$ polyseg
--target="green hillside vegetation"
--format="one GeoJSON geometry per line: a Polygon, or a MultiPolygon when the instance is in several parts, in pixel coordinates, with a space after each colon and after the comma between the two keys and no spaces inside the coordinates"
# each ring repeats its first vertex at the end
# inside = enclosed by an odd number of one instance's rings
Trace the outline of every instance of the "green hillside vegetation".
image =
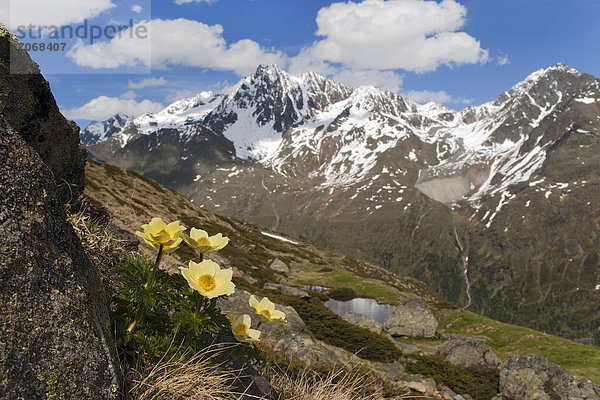
{"type": "MultiPolygon", "coordinates": [[[[600,349],[521,327],[498,322],[454,307],[419,280],[399,277],[381,268],[334,253],[294,239],[295,244],[266,236],[262,233],[270,230],[235,218],[222,216],[207,212],[173,191],[162,186],[148,178],[116,167],[91,161],[86,168],[86,194],[92,202],[102,206],[110,214],[112,222],[125,231],[133,232],[153,216],[173,220],[176,216],[185,226],[198,226],[210,232],[220,232],[231,239],[231,243],[213,258],[223,267],[235,267],[239,272],[235,281],[238,286],[257,294],[267,294],[282,303],[294,306],[307,325],[307,329],[315,338],[326,340],[326,332],[320,324],[331,323],[343,330],[345,322],[322,306],[323,295],[314,294],[310,301],[287,297],[261,290],[266,282],[276,282],[274,272],[267,267],[277,257],[291,267],[288,284],[300,286],[309,284],[337,288],[348,288],[354,290],[358,296],[375,298],[383,303],[397,304],[407,299],[418,297],[425,298],[440,322],[439,329],[447,333],[487,338],[492,348],[502,360],[507,360],[511,355],[535,353],[548,358],[576,374],[600,384],[600,349]]],[[[356,330],[351,336],[356,339],[345,344],[330,334],[329,343],[352,351],[368,337],[366,333],[356,330]]],[[[183,249],[165,257],[164,265],[172,267],[182,264],[193,256],[183,249]]],[[[403,339],[432,352],[443,342],[439,338],[430,340],[403,339]]],[[[381,336],[372,345],[388,349],[390,358],[397,355],[381,336]]],[[[144,246],[140,246],[140,252],[150,260],[153,253],[144,246]]]]}

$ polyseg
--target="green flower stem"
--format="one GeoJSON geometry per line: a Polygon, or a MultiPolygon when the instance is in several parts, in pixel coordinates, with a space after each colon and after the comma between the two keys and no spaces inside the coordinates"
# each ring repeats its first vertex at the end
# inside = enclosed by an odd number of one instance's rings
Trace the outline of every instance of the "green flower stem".
{"type": "MultiPolygon", "coordinates": [[[[150,277],[148,281],[143,287],[147,290],[153,287],[154,285],[156,273],[162,259],[163,251],[163,245],[160,245],[158,254],[154,265],[152,269],[150,277]]],[[[128,334],[132,334],[136,327],[143,319],[145,311],[145,305],[143,301],[140,301],[136,314],[133,321],[129,326],[127,330],[128,334]]]]}
{"type": "Polygon", "coordinates": [[[151,272],[150,280],[146,283],[145,287],[146,289],[151,288],[154,284],[156,273],[162,259],[163,253],[163,245],[160,245],[158,254],[153,268],[151,272]]]}

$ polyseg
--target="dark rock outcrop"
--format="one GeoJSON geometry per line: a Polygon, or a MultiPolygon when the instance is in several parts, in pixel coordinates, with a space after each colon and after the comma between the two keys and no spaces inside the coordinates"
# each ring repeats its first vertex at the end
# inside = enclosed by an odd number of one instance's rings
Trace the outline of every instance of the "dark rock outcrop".
{"type": "Polygon", "coordinates": [[[424,299],[412,299],[398,306],[386,319],[383,326],[383,330],[393,336],[426,337],[433,337],[437,329],[438,323],[431,310],[426,304],[424,299]]]}
{"type": "Polygon", "coordinates": [[[470,366],[483,366],[491,368],[497,368],[501,365],[501,361],[491,349],[485,340],[465,337],[455,337],[441,345],[436,354],[444,358],[444,360],[454,365],[469,367],[470,366]]]}
{"type": "Polygon", "coordinates": [[[79,144],[79,127],[73,122],[68,120],[61,114],[50,89],[49,84],[41,74],[38,65],[34,63],[9,30],[0,23],[0,111],[8,122],[40,156],[52,172],[58,188],[60,201],[64,203],[77,199],[84,189],[84,170],[86,159],[86,151],[79,144]]]}
{"type": "Polygon", "coordinates": [[[572,375],[563,368],[540,356],[534,355],[524,355],[511,358],[501,370],[500,375],[500,387],[502,395],[509,400],[526,399],[534,399],[551,400],[558,399],[583,400],[600,399],[600,388],[596,387],[589,381],[572,375]]]}
{"type": "MultiPolygon", "coordinates": [[[[115,399],[119,396],[120,372],[113,349],[106,294],[102,288],[97,271],[86,256],[78,238],[68,222],[51,172],[39,156],[0,116],[0,376],[0,398],[33,400],[42,399],[115,399]]],[[[47,136],[49,142],[55,140],[47,136]]]]}

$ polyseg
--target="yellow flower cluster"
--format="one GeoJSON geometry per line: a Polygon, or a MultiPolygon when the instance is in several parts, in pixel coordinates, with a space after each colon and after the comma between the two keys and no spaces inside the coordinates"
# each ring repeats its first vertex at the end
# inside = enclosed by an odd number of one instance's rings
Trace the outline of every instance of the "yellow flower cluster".
{"type": "Polygon", "coordinates": [[[178,220],[167,225],[161,218],[153,218],[149,224],[142,225],[143,232],[136,232],[136,235],[142,237],[146,243],[158,251],[162,245],[163,252],[170,253],[176,250],[179,246],[183,239],[182,235],[186,228],[180,225],[178,220]]]}
{"type": "MultiPolygon", "coordinates": [[[[211,236],[204,230],[192,228],[189,236],[183,232],[187,229],[177,221],[167,224],[161,218],[153,218],[149,224],[142,225],[143,232],[135,232],[149,245],[159,251],[159,261],[161,252],[170,253],[174,251],[184,242],[204,255],[213,253],[222,249],[229,243],[229,239],[220,233],[211,236]]],[[[235,290],[235,285],[232,281],[233,272],[232,268],[223,269],[215,262],[207,259],[199,263],[190,260],[188,267],[180,267],[181,274],[187,281],[189,286],[203,296],[210,299],[233,294],[235,290]]],[[[263,323],[278,325],[286,322],[286,315],[281,311],[275,309],[275,305],[265,296],[260,302],[253,294],[249,300],[249,304],[259,319],[259,325],[263,323]]],[[[258,342],[261,332],[255,329],[251,329],[251,317],[247,314],[237,316],[231,312],[230,319],[232,332],[237,341],[252,343],[258,342]]]]}

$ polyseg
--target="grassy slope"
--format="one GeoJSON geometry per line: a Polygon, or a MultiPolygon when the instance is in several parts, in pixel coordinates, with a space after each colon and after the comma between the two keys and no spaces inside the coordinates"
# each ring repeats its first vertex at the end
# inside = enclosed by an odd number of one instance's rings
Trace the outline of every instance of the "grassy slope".
{"type": "MultiPolygon", "coordinates": [[[[380,268],[327,251],[303,242],[294,244],[265,236],[260,233],[269,230],[234,218],[221,216],[204,211],[180,195],[143,176],[109,165],[89,161],[86,171],[86,194],[107,209],[113,217],[113,222],[131,233],[155,216],[170,220],[178,219],[188,226],[202,227],[211,233],[221,232],[233,241],[214,259],[225,266],[233,266],[257,280],[255,287],[261,287],[264,282],[275,280],[273,274],[267,267],[276,256],[287,262],[292,268],[290,279],[294,284],[314,284],[332,287],[351,287],[361,295],[375,298],[396,305],[403,299],[414,297],[425,297],[434,308],[440,322],[440,327],[449,333],[486,337],[497,354],[504,360],[515,354],[537,353],[550,359],[574,373],[600,383],[600,349],[575,343],[567,340],[528,329],[502,323],[454,308],[421,282],[408,278],[400,278],[380,268]]],[[[174,266],[189,259],[189,253],[178,252],[167,258],[167,264],[174,266]]],[[[421,347],[434,349],[441,341],[418,341],[421,347]]],[[[142,253],[147,251],[144,246],[139,246],[142,253]]],[[[249,282],[237,282],[245,286],[249,282]]]]}

